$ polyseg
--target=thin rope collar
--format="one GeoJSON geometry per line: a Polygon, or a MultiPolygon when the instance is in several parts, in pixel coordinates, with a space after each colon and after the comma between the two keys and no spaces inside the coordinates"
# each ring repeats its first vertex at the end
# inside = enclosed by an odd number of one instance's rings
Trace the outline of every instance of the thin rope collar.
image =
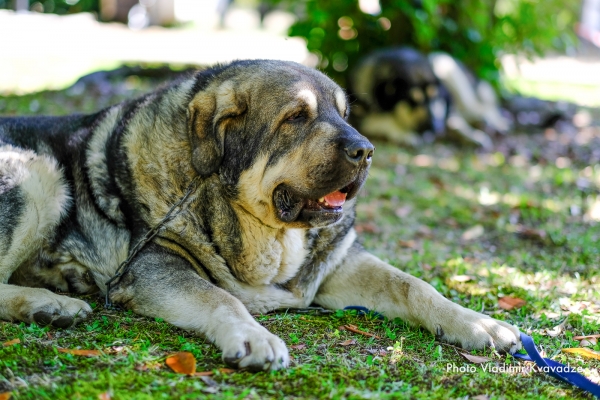
{"type": "Polygon", "coordinates": [[[113,282],[125,274],[131,268],[131,263],[135,257],[147,244],[153,240],[158,233],[175,217],[185,210],[184,204],[189,197],[196,189],[197,184],[199,180],[199,176],[196,176],[189,185],[184,195],[172,206],[163,219],[146,233],[142,239],[141,238],[130,252],[126,260],[121,263],[116,270],[114,275],[106,282],[105,307],[108,308],[114,307],[110,299],[110,292],[113,282]]]}

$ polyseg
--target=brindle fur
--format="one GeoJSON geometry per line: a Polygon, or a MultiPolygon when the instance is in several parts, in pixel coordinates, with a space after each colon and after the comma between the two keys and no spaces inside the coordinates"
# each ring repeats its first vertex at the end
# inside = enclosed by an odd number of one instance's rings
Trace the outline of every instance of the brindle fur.
{"type": "Polygon", "coordinates": [[[200,178],[183,211],[168,223],[158,236],[134,258],[127,273],[119,279],[110,294],[112,300],[140,314],[163,319],[183,329],[205,335],[222,349],[225,363],[256,370],[284,368],[290,360],[284,342],[252,319],[251,314],[289,307],[305,307],[314,302],[330,309],[359,304],[426,327],[429,331],[466,348],[490,346],[514,352],[519,344],[517,328],[449,302],[429,285],[377,259],[358,246],[353,228],[355,195],[366,177],[373,146],[347,123],[348,104],[342,90],[322,74],[293,62],[240,61],[202,71],[146,96],[105,109],[91,116],[0,118],[0,319],[67,326],[92,313],[86,302],[53,293],[43,287],[81,293],[106,289],[105,284],[139,238],[156,225],[183,195],[193,178],[200,178]],[[307,209],[308,203],[347,186],[348,199],[340,211],[307,209]]]}

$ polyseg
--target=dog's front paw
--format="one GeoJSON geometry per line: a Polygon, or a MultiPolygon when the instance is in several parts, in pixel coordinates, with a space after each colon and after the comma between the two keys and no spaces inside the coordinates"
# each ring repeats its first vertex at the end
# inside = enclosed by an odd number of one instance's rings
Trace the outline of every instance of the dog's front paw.
{"type": "Polygon", "coordinates": [[[50,325],[60,328],[66,328],[77,323],[86,318],[92,311],[91,307],[85,302],[81,300],[53,293],[45,289],[31,288],[24,288],[19,313],[22,317],[20,319],[26,322],[35,323],[41,326],[50,325]]]}
{"type": "Polygon", "coordinates": [[[462,308],[453,316],[452,321],[444,326],[438,324],[435,328],[436,337],[444,341],[457,344],[466,349],[472,349],[493,348],[500,351],[514,353],[521,348],[520,335],[519,329],[514,326],[502,321],[497,320],[483,314],[468,309],[462,308]]]}
{"type": "Polygon", "coordinates": [[[270,369],[275,370],[287,367],[289,363],[289,358],[288,351],[285,344],[282,339],[271,333],[266,329],[258,324],[243,323],[234,327],[222,338],[217,338],[217,342],[223,351],[223,361],[229,365],[239,368],[246,368],[253,371],[258,371],[270,369]]]}

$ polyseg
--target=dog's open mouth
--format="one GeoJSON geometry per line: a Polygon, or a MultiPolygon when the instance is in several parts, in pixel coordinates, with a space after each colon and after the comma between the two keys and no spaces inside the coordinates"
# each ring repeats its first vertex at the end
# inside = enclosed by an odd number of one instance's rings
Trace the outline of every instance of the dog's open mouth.
{"type": "Polygon", "coordinates": [[[339,190],[328,194],[322,197],[317,200],[307,200],[304,209],[315,210],[325,209],[330,210],[341,209],[346,200],[347,196],[351,189],[354,184],[352,183],[339,190]]]}
{"type": "Polygon", "coordinates": [[[321,220],[326,221],[335,222],[341,218],[343,211],[343,206],[346,201],[354,197],[360,185],[355,181],[339,189],[322,196],[316,199],[304,198],[296,193],[290,188],[283,184],[276,188],[274,195],[274,203],[277,209],[278,217],[285,222],[291,222],[299,220],[308,221],[317,217],[321,220]]]}

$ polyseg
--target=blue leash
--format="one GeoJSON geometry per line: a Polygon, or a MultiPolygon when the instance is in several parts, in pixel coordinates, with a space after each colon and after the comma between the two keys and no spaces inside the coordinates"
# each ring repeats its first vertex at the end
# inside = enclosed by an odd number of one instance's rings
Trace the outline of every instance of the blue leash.
{"type": "MultiPolygon", "coordinates": [[[[533,361],[542,371],[555,378],[563,381],[592,394],[600,399],[600,385],[596,384],[577,372],[574,368],[567,366],[555,361],[541,356],[532,338],[522,332],[520,336],[523,347],[527,354],[518,353],[512,354],[513,357],[526,361],[533,361]]],[[[358,315],[372,315],[379,319],[384,319],[383,315],[375,311],[372,311],[365,307],[359,306],[348,306],[343,310],[356,310],[358,315]]]]}
{"type": "Polygon", "coordinates": [[[600,398],[600,385],[596,384],[577,372],[576,373],[574,368],[567,366],[547,358],[543,358],[538,351],[532,338],[522,332],[520,336],[523,346],[527,354],[517,353],[513,354],[513,357],[528,361],[534,361],[539,368],[544,372],[553,377],[568,383],[580,389],[588,392],[600,398]]]}

